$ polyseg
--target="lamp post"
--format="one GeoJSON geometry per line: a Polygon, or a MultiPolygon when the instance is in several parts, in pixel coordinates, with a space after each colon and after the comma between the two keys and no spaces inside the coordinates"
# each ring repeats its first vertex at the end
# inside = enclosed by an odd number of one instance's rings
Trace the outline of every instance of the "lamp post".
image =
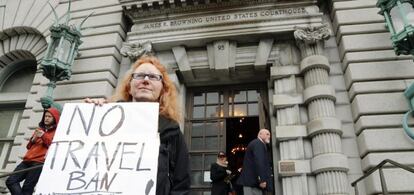
{"type": "Polygon", "coordinates": [[[53,101],[53,91],[56,86],[56,81],[69,80],[72,72],[71,68],[75,58],[78,54],[78,48],[82,41],[80,40],[82,35],[81,36],[82,25],[86,20],[92,13],[85,18],[78,26],[68,24],[70,20],[70,12],[71,2],[69,0],[68,9],[63,18],[67,18],[66,19],[65,23],[59,24],[59,19],[53,7],[52,6],[52,10],[55,16],[55,23],[50,28],[51,33],[50,37],[50,41],[45,55],[41,63],[40,67],[42,71],[44,76],[49,79],[49,83],[47,85],[47,90],[44,96],[40,100],[43,108],[46,109],[52,106],[60,110],[63,108],[58,104],[53,101]]]}
{"type": "MultiPolygon", "coordinates": [[[[403,54],[404,55],[414,55],[414,0],[378,0],[377,5],[380,9],[379,14],[383,15],[385,19],[387,28],[391,34],[391,39],[394,50],[397,55],[403,54]]],[[[405,90],[404,95],[407,99],[410,107],[410,110],[404,115],[403,120],[403,127],[408,136],[412,139],[414,139],[414,132],[408,127],[407,120],[409,115],[414,112],[414,84],[412,84],[405,90]]]]}

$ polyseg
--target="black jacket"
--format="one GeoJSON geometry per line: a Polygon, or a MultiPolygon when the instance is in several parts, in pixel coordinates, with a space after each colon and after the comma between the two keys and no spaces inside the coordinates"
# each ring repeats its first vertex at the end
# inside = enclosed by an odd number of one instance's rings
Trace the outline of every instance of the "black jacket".
{"type": "Polygon", "coordinates": [[[273,191],[273,183],[271,167],[270,160],[267,150],[266,145],[257,138],[248,144],[246,152],[244,158],[242,170],[241,174],[237,182],[240,185],[259,188],[259,183],[264,181],[268,183],[267,184],[266,191],[273,191]]]}
{"type": "Polygon", "coordinates": [[[183,136],[177,123],[160,115],[159,120],[160,146],[159,151],[157,180],[156,195],[184,195],[189,194],[190,190],[190,177],[189,156],[187,147],[183,136]]]}
{"type": "Polygon", "coordinates": [[[225,179],[228,175],[227,171],[226,173],[227,167],[220,166],[220,165],[216,163],[212,163],[214,164],[211,164],[210,175],[210,179],[212,180],[212,184],[211,195],[227,195],[230,190],[230,188],[229,184],[225,182],[225,179]]]}

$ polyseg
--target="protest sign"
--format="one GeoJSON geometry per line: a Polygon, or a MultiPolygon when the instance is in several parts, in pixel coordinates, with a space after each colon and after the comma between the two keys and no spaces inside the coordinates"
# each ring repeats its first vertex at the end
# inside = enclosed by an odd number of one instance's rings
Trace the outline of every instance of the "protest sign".
{"type": "Polygon", "coordinates": [[[65,194],[86,194],[91,195],[122,194],[129,195],[143,194],[155,195],[159,147],[158,122],[158,103],[112,103],[101,106],[83,103],[67,103],[64,107],[56,133],[48,152],[41,176],[35,192],[36,195],[65,194]]]}

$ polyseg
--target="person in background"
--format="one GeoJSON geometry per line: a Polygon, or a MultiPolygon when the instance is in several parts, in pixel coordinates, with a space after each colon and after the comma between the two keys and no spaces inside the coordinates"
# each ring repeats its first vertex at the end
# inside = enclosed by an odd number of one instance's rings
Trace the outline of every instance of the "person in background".
{"type": "MultiPolygon", "coordinates": [[[[54,108],[50,108],[44,111],[43,116],[38,128],[34,132],[28,142],[26,147],[28,150],[25,155],[22,162],[16,167],[14,171],[17,171],[41,165],[43,165],[47,151],[52,142],[60,116],[60,112],[54,108]]],[[[28,171],[14,174],[10,176],[6,181],[6,185],[12,195],[30,195],[32,194],[40,176],[42,169],[41,167],[28,171]],[[19,184],[24,180],[23,187],[19,184]]]]}
{"type": "Polygon", "coordinates": [[[233,190],[231,184],[231,172],[228,167],[228,163],[227,158],[225,152],[221,151],[217,154],[217,158],[216,162],[211,164],[210,173],[210,178],[212,182],[211,195],[230,195],[233,190]]]}
{"type": "MultiPolygon", "coordinates": [[[[142,56],[136,61],[126,73],[122,81],[118,87],[115,93],[109,102],[159,102],[159,121],[158,130],[160,137],[160,146],[159,150],[156,195],[184,195],[189,194],[190,188],[190,177],[189,156],[187,147],[182,133],[178,124],[180,117],[177,101],[176,87],[169,77],[166,69],[155,56],[142,56]]],[[[98,99],[85,98],[84,102],[102,105],[108,101],[102,98],[98,99]]]]}
{"type": "Polygon", "coordinates": [[[243,186],[244,195],[261,195],[265,194],[265,191],[273,191],[273,183],[271,167],[270,160],[267,150],[266,144],[270,144],[270,131],[266,129],[261,129],[258,134],[258,138],[253,140],[248,144],[244,158],[242,171],[237,183],[243,186]]]}

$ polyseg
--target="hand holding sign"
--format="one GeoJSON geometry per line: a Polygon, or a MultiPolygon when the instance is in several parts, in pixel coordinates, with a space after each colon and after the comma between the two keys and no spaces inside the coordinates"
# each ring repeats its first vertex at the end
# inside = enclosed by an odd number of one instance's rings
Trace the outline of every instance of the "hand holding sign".
{"type": "Polygon", "coordinates": [[[42,136],[44,133],[45,132],[40,129],[36,129],[34,133],[34,136],[37,137],[42,137],[42,136]]]}

